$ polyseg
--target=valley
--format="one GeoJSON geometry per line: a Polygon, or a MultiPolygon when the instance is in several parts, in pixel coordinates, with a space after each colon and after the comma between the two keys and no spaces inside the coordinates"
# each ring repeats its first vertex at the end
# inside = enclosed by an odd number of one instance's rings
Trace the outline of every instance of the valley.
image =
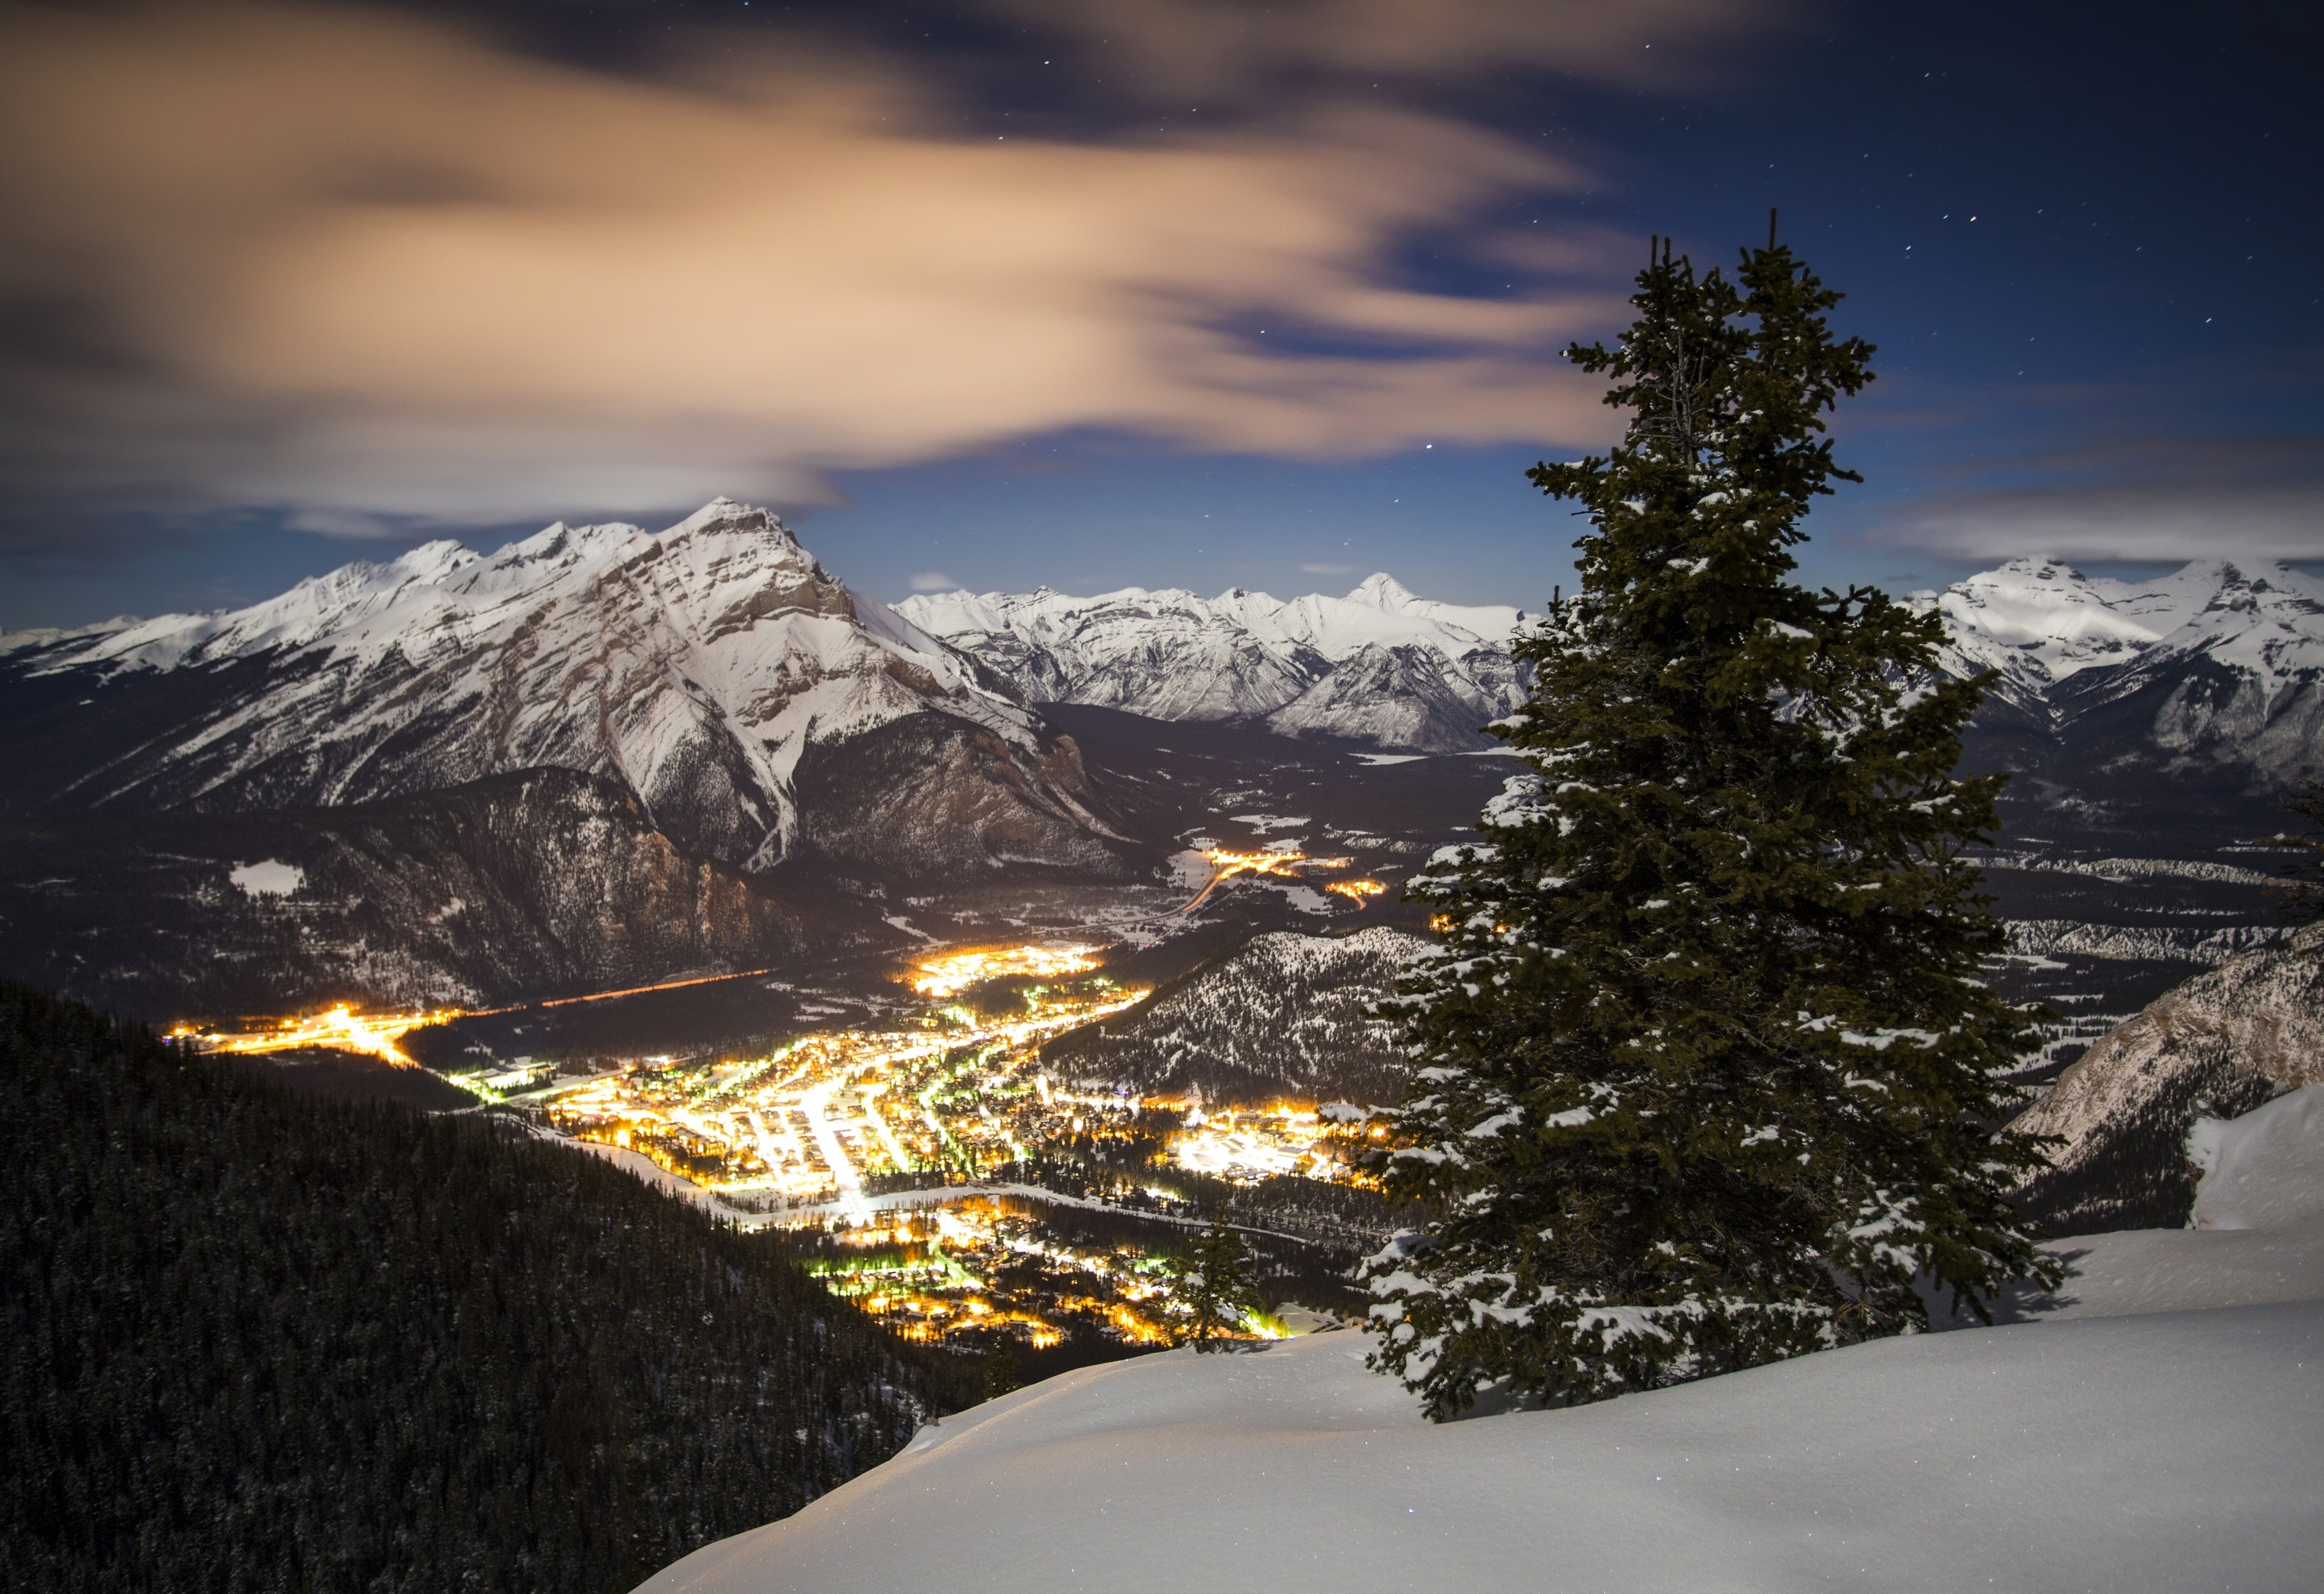
{"type": "MultiPolygon", "coordinates": [[[[1376,1009],[1432,937],[1404,885],[1443,848],[1481,840],[1480,812],[1523,768],[1480,728],[1523,701],[1518,610],[1434,604],[1378,575],[1342,598],[1151,593],[918,596],[892,610],[846,588],[772,514],[721,499],[666,532],[559,525],[484,557],[446,543],[335,573],[250,609],[6,639],[0,800],[0,958],[12,974],[173,1025],[177,1036],[321,1094],[374,1095],[482,1117],[595,1153],[742,1228],[776,1232],[825,1284],[911,1339],[1052,1372],[1167,1342],[1193,1235],[1224,1201],[1259,1256],[1263,1334],[1363,1310],[1349,1271],[1398,1224],[1361,1163],[1409,1071],[1397,1024],[1376,1009]]],[[[2114,1025],[2190,975],[2275,938],[2276,794],[2311,765],[2320,607],[2309,577],[2205,564],[2137,588],[2021,560],[1929,598],[1952,628],[1948,672],[1998,672],[1966,762],[2015,773],[1984,880],[2009,937],[1986,977],[2046,1012],[2015,1082],[2043,1087],[2114,1025]]]]}

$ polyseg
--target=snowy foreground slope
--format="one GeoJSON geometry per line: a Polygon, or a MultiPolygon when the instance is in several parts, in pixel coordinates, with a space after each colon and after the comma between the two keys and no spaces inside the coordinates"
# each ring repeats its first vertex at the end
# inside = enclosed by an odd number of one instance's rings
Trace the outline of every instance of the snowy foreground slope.
{"type": "Polygon", "coordinates": [[[1420,1589],[2312,1589],[2324,1543],[2316,1460],[2324,1453],[2324,1302],[2007,1327],[1882,1342],[1582,1409],[1427,1425],[1398,1386],[1362,1368],[1367,1339],[1346,1330],[1280,1344],[1261,1354],[1202,1358],[1184,1351],[1064,1376],[927,1429],[903,1454],[784,1521],[704,1549],[642,1585],[656,1594],[937,1588],[954,1590],[1420,1589]]]}
{"type": "Polygon", "coordinates": [[[2057,1242],[2076,1273],[2055,1299],[2011,1308],[2044,1320],[1878,1342],[1587,1407],[1428,1425],[1401,1387],[1363,1368],[1369,1338],[1341,1330],[1231,1357],[1174,1353],[1065,1375],[923,1430],[902,1454],[785,1520],[702,1549],[642,1585],[653,1594],[742,1594],[865,1589],[1180,1591],[1192,1589],[1700,1590],[1893,1589],[2307,1590],[2317,1587],[2324,1551],[2324,1087],[2309,1087],[2194,1136],[2204,1177],[2193,1230],[2131,1232],[2057,1242]]]}

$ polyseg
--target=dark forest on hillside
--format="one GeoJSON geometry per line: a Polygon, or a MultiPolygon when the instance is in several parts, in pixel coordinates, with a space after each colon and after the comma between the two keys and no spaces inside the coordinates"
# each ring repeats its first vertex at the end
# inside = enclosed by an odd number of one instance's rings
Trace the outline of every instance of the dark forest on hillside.
{"type": "Polygon", "coordinates": [[[697,1545],[786,1515],[895,1451],[926,1414],[971,1402],[974,1367],[897,1340],[817,1287],[770,1238],[739,1233],[592,1156],[530,1141],[504,1120],[422,1117],[399,1106],[311,1100],[23,987],[0,986],[0,1126],[10,1149],[0,1187],[0,1324],[7,1362],[0,1418],[0,1585],[56,1590],[622,1590],[697,1545]]]}

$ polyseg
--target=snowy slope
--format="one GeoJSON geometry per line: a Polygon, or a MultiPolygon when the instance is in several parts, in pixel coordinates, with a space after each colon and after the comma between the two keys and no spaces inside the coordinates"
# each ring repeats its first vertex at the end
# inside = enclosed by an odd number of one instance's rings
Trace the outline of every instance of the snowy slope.
{"type": "Polygon", "coordinates": [[[641,1586],[651,1594],[741,1594],[929,1587],[961,1590],[1258,1589],[1641,1590],[1939,1589],[2292,1590],[2311,1589],[2324,1531],[2313,1476],[2324,1430],[2324,1090],[2311,1087],[2195,1136],[2207,1172],[2197,1219],[2274,1226],[2117,1234],[2061,1243],[2076,1275],[2010,1326],[1880,1341],[1585,1407],[1426,1424],[1402,1387],[1362,1367],[1370,1339],[1344,1330],[1207,1358],[1184,1351],[1067,1374],[923,1429],[900,1455],[785,1520],[702,1549],[641,1586]]]}
{"type": "Polygon", "coordinates": [[[2246,1110],[2288,1090],[2324,1081],[2324,926],[2305,930],[2287,946],[2245,952],[2182,983],[2103,1036],[2011,1126],[2018,1131],[2057,1137],[2050,1169],[2030,1182],[2020,1199],[2053,1230],[2069,1234],[2181,1222],[2195,1194],[2180,1150],[2197,1115],[2246,1110]]]}
{"type": "MultiPolygon", "coordinates": [[[[449,542],[430,543],[384,564],[355,563],[247,609],[126,624],[12,651],[8,663],[32,688],[55,678],[97,715],[55,709],[54,746],[88,749],[52,790],[19,793],[11,806],[254,808],[331,805],[434,789],[522,767],[562,766],[608,778],[635,792],[664,830],[711,857],[763,868],[816,839],[816,817],[795,801],[805,761],[908,722],[921,779],[949,792],[953,807],[1008,830],[1013,850],[1099,865],[1105,860],[1073,746],[962,655],[834,579],[771,514],[721,498],[658,536],[624,524],[551,528],[485,557],[449,542]],[[127,743],[102,733],[140,717],[105,707],[166,697],[147,735],[127,743]]],[[[847,812],[825,816],[845,834],[847,812]]]]}
{"type": "Polygon", "coordinates": [[[2310,1589],[2323,1534],[2313,1469],[2324,1435],[2324,1304],[2040,1324],[1885,1341],[1589,1407],[1427,1425],[1397,1385],[1362,1368],[1367,1340],[1346,1331],[1286,1342],[1258,1355],[1200,1357],[1184,1351],[1065,1375],[923,1430],[903,1454],[781,1522],[701,1550],[641,1586],[654,1594],[899,1589],[1168,1591],[1205,1589],[1634,1590],[2310,1589]]]}
{"type": "Polygon", "coordinates": [[[1525,616],[1514,607],[1465,607],[1420,599],[1385,574],[1375,574],[1344,597],[1310,596],[1288,601],[1236,588],[1208,600],[1186,590],[1129,588],[1084,598],[1054,592],[921,595],[896,606],[908,621],[982,659],[1036,701],[1064,701],[1113,708],[1168,720],[1258,720],[1287,734],[1322,734],[1424,751],[1465,751],[1489,745],[1477,727],[1513,709],[1522,694],[1508,644],[1525,616]]]}
{"type": "MultiPolygon", "coordinates": [[[[2324,1085],[2308,1085],[2287,1092],[2236,1118],[2196,1118],[2160,1155],[2191,1163],[2200,1174],[2188,1227],[2112,1230],[2045,1242],[2043,1248],[2065,1262],[2068,1276],[2054,1295],[2015,1286],[1991,1310],[2004,1321],[2119,1316],[2324,1299],[2324,1085]]],[[[1964,1313],[1949,1326],[1969,1326],[1964,1313]]]]}

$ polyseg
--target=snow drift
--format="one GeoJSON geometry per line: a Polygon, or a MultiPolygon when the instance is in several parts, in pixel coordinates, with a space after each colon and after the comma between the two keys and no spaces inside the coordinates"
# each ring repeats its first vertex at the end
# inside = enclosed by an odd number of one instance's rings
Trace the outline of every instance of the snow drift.
{"type": "Polygon", "coordinates": [[[959,1590],[1263,1589],[1797,1589],[1810,1587],[2307,1589],[2324,1536],[2312,1477],[2324,1423],[2324,1304],[2312,1303],[2020,1327],[1881,1342],[1577,1410],[1426,1424],[1401,1387],[1363,1368],[1366,1341],[1347,1331],[1283,1343],[1261,1354],[1201,1358],[1185,1351],[1064,1376],[924,1430],[903,1454],[781,1522],[701,1550],[641,1586],[653,1594],[757,1594],[927,1587],[959,1590]]]}
{"type": "Polygon", "coordinates": [[[2324,1534],[2313,1470],[2324,1437],[2324,1268],[2295,1266],[2270,1297],[2255,1240],[2324,1246],[2324,1089],[2308,1088],[2196,1136],[2208,1170],[2197,1217],[2259,1213],[2285,1228],[2105,1236],[2076,1245],[2077,1279],[2035,1309],[2045,1321],[1870,1343],[1586,1407],[1427,1424],[1401,1386],[1363,1367],[1369,1340],[1344,1330],[1218,1358],[1179,1352],[1065,1375],[922,1430],[902,1454],[785,1520],[704,1548],[648,1581],[641,1594],[746,1594],[929,1587],[973,1591],[1090,1589],[1122,1594],[1205,1588],[1670,1589],[1928,1589],[2304,1590],[2312,1587],[2324,1534]],[[2145,1268],[2163,1286],[2142,1301],[2110,1278],[2145,1268]]]}

